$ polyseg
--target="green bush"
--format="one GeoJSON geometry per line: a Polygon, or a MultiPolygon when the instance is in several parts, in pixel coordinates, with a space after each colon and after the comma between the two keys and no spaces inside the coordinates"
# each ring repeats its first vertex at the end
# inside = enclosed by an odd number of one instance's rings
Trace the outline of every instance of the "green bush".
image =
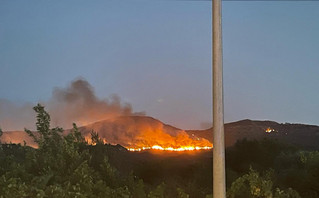
{"type": "Polygon", "coordinates": [[[299,194],[295,191],[291,189],[283,190],[279,190],[281,189],[277,188],[274,189],[272,179],[273,172],[272,171],[268,171],[265,175],[261,176],[258,172],[252,169],[251,169],[248,174],[246,174],[241,177],[240,177],[233,182],[230,189],[228,190],[227,195],[228,198],[284,198],[300,198],[299,194]]]}

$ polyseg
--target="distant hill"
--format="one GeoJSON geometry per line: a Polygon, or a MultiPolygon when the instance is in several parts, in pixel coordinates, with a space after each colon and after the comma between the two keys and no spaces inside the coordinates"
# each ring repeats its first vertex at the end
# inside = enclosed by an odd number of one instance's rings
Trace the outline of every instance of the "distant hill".
{"type": "MultiPolygon", "coordinates": [[[[264,139],[262,138],[276,139],[286,143],[293,144],[300,146],[307,149],[319,149],[319,126],[312,125],[298,124],[285,123],[283,124],[272,121],[256,121],[247,119],[239,121],[225,124],[225,144],[227,148],[235,144],[239,140],[245,139],[252,140],[256,139],[257,140],[264,139]]],[[[187,130],[186,132],[189,134],[193,134],[199,137],[207,138],[209,141],[213,141],[212,132],[212,128],[205,130],[187,130]]]]}
{"type": "MultiPolygon", "coordinates": [[[[96,122],[79,128],[85,137],[89,137],[92,130],[99,133],[99,136],[104,139],[109,143],[114,144],[120,144],[125,147],[131,146],[134,142],[141,145],[146,143],[159,141],[163,143],[173,141],[195,141],[203,138],[212,142],[212,129],[200,130],[184,130],[165,124],[158,120],[151,117],[143,116],[123,116],[115,118],[96,122]]],[[[282,124],[272,121],[264,121],[243,120],[225,124],[225,143],[227,148],[235,144],[238,140],[245,139],[251,140],[255,139],[257,140],[265,138],[273,139],[277,139],[284,142],[297,145],[309,149],[319,149],[319,126],[299,124],[294,124],[286,123],[282,124]]],[[[17,131],[13,132],[4,132],[1,141],[3,142],[22,143],[24,139],[28,145],[34,145],[26,134],[26,132],[17,131]]]]}
{"type": "Polygon", "coordinates": [[[7,132],[3,132],[3,134],[0,139],[2,143],[12,143],[19,144],[19,143],[23,145],[25,140],[27,145],[32,147],[36,147],[36,144],[32,139],[26,132],[22,131],[5,131],[7,132]]]}
{"type": "Polygon", "coordinates": [[[112,119],[110,119],[97,122],[79,128],[83,135],[90,138],[90,133],[92,130],[98,133],[100,137],[105,139],[108,143],[115,144],[120,144],[126,147],[136,143],[137,142],[141,144],[154,141],[156,139],[165,142],[166,140],[169,141],[174,137],[175,137],[179,134],[183,133],[186,135],[188,134],[184,131],[175,127],[165,124],[158,120],[151,117],[145,116],[123,116],[112,119]]]}

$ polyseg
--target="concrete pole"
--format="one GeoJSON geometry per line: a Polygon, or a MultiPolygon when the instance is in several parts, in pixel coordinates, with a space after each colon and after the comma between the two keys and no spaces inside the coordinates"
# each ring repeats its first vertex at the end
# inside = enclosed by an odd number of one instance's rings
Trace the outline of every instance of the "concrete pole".
{"type": "Polygon", "coordinates": [[[226,198],[226,190],[225,167],[225,156],[224,133],[224,119],[223,96],[223,82],[222,45],[222,23],[221,16],[222,4],[221,0],[212,0],[213,38],[213,198],[226,198]]]}

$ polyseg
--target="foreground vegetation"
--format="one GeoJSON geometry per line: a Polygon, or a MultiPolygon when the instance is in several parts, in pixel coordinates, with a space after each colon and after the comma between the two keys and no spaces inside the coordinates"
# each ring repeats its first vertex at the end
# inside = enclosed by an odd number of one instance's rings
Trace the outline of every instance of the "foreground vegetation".
{"type": "MultiPolygon", "coordinates": [[[[26,145],[0,144],[0,197],[79,197],[92,197],[155,198],[166,198],[211,197],[212,175],[212,151],[205,151],[198,153],[170,154],[144,152],[140,153],[131,153],[119,145],[115,146],[105,144],[100,139],[97,133],[92,132],[91,137],[93,145],[88,145],[75,124],[72,131],[67,136],[62,136],[63,128],[50,128],[50,116],[40,104],[33,108],[37,113],[37,119],[36,124],[37,132],[26,131],[38,145],[37,150],[26,145]]],[[[254,141],[242,140],[226,151],[227,179],[227,197],[232,198],[296,198],[300,197],[311,198],[319,197],[319,151],[303,151],[298,148],[270,140],[254,141]]],[[[0,129],[0,137],[2,133],[0,129]]]]}

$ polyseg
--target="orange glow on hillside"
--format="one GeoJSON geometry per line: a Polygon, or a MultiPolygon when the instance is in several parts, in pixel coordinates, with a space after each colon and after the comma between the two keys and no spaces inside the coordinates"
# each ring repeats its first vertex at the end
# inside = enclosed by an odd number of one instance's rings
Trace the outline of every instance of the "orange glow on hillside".
{"type": "Polygon", "coordinates": [[[214,145],[206,139],[197,137],[196,134],[189,134],[185,131],[165,124],[151,117],[139,116],[124,116],[106,120],[105,121],[97,122],[84,128],[83,134],[90,144],[90,133],[92,130],[98,133],[100,138],[106,143],[113,144],[119,144],[131,151],[153,150],[162,151],[193,151],[207,149],[211,149],[214,145]]]}
{"type": "Polygon", "coordinates": [[[267,133],[275,132],[275,130],[269,127],[264,131],[267,133]]]}
{"type": "MultiPolygon", "coordinates": [[[[129,151],[133,151],[133,152],[150,150],[167,151],[175,151],[179,152],[184,151],[189,151],[208,150],[213,148],[212,144],[208,140],[201,138],[193,137],[195,138],[190,138],[187,133],[183,131],[179,133],[176,137],[172,137],[172,136],[161,131],[156,133],[156,135],[152,133],[146,133],[150,136],[145,136],[137,138],[135,142],[128,146],[123,146],[129,151]]],[[[85,139],[88,144],[94,145],[96,144],[92,143],[91,136],[87,134],[85,137],[85,139]]],[[[100,138],[104,144],[110,143],[104,138],[100,138]]],[[[121,143],[124,144],[126,143],[121,143]]]]}
{"type": "Polygon", "coordinates": [[[131,142],[130,145],[124,146],[130,151],[156,150],[167,151],[193,151],[206,149],[211,149],[212,145],[207,139],[199,138],[194,136],[190,137],[186,132],[181,130],[176,135],[172,135],[163,131],[163,130],[158,129],[156,130],[146,130],[141,132],[135,139],[135,141],[131,142]]]}
{"type": "Polygon", "coordinates": [[[176,148],[170,147],[164,147],[164,148],[160,146],[156,145],[155,145],[151,147],[134,148],[126,148],[130,151],[136,151],[153,150],[170,151],[191,151],[204,150],[208,150],[213,148],[212,146],[198,147],[188,146],[176,148]]]}
{"type": "MultiPolygon", "coordinates": [[[[212,148],[213,146],[211,142],[204,138],[197,137],[196,134],[189,134],[185,131],[162,123],[154,118],[142,116],[123,116],[112,119],[101,121],[79,128],[83,136],[88,144],[94,145],[91,138],[91,132],[93,131],[97,133],[101,142],[105,144],[117,145],[118,144],[124,147],[130,151],[155,150],[160,151],[188,151],[207,150],[212,148]]],[[[1,139],[5,142],[23,143],[24,139],[28,145],[32,146],[35,144],[25,132],[19,132],[19,135],[14,133],[8,132],[1,139]]],[[[62,134],[67,135],[71,130],[67,130],[62,134]]]]}

